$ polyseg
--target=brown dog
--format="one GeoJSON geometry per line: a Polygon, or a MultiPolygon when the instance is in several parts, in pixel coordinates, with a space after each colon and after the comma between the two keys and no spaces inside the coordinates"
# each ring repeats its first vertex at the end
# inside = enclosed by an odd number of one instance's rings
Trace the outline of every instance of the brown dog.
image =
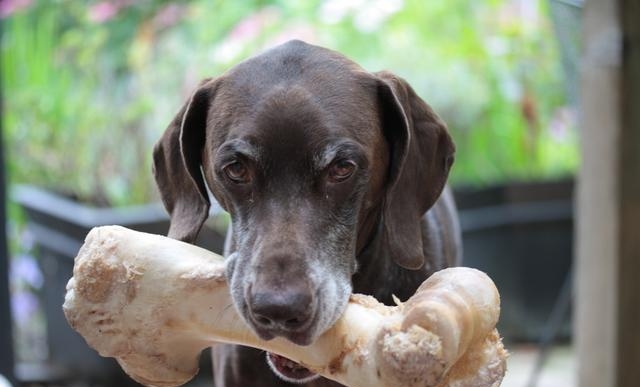
{"type": "MultiPolygon", "coordinates": [[[[427,276],[437,270],[460,262],[460,238],[455,207],[447,189],[441,197],[454,155],[454,146],[443,122],[404,80],[388,72],[370,73],[338,53],[298,41],[291,41],[243,62],[220,77],[203,81],[187,104],[179,111],[154,150],[154,172],[164,203],[172,218],[169,236],[193,243],[208,213],[210,203],[207,186],[233,220],[224,251],[229,263],[227,274],[235,307],[256,334],[267,340],[280,335],[302,346],[310,343],[332,325],[341,314],[352,291],[373,295],[382,302],[391,303],[393,295],[405,300],[427,276]]],[[[281,357],[268,353],[268,363],[280,378],[273,375],[259,350],[223,345],[214,348],[214,373],[217,387],[282,386],[294,381],[311,386],[336,386],[334,382],[316,378],[309,370],[281,357]]]]}

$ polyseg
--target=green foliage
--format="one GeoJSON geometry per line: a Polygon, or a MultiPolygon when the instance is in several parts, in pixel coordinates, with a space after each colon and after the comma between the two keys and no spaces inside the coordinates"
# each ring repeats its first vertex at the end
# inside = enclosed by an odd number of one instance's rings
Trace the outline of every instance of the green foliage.
{"type": "MultiPolygon", "coordinates": [[[[138,168],[135,162],[120,164],[121,160],[131,157],[142,159],[139,152],[146,152],[146,145],[137,140],[140,134],[135,126],[138,116],[145,113],[143,99],[119,103],[126,92],[127,77],[118,75],[118,61],[98,61],[95,56],[110,44],[106,31],[78,25],[78,17],[73,8],[45,2],[28,12],[19,13],[5,21],[6,32],[2,44],[2,62],[5,102],[5,126],[7,130],[10,177],[12,181],[37,183],[56,190],[100,203],[122,195],[118,186],[138,168]]],[[[129,182],[135,192],[139,182],[132,178],[129,182]]]]}
{"type": "Polygon", "coordinates": [[[291,38],[300,38],[339,50],[371,71],[389,69],[406,78],[447,122],[459,148],[452,178],[458,184],[483,184],[517,178],[541,178],[572,173],[578,162],[575,121],[566,101],[557,46],[544,1],[493,0],[481,2],[466,0],[431,1],[407,0],[222,1],[198,0],[178,2],[154,0],[72,1],[40,1],[3,19],[2,68],[5,120],[11,182],[25,182],[43,185],[96,203],[124,205],[156,199],[150,171],[151,147],[200,78],[218,75],[241,60],[265,48],[291,38]]]}

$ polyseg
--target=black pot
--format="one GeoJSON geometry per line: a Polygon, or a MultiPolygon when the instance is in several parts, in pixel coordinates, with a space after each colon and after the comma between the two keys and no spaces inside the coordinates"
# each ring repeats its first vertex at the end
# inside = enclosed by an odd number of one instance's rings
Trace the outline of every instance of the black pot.
{"type": "MultiPolygon", "coordinates": [[[[570,273],[573,253],[573,180],[515,183],[478,189],[456,189],[455,194],[460,214],[464,248],[464,265],[481,269],[490,275],[501,292],[501,317],[498,327],[507,341],[535,341],[539,340],[553,308],[570,273]]],[[[559,339],[567,339],[570,335],[570,313],[566,312],[556,332],[559,339]]]]}
{"type": "MultiPolygon", "coordinates": [[[[502,310],[499,328],[507,341],[533,341],[539,338],[571,267],[573,231],[573,181],[568,181],[511,184],[478,189],[455,189],[455,195],[460,213],[464,247],[464,265],[478,268],[488,273],[498,286],[502,297],[502,310]]],[[[61,310],[67,281],[72,276],[73,260],[89,230],[98,225],[117,224],[136,230],[158,234],[166,234],[169,224],[167,214],[160,204],[121,208],[93,208],[31,186],[18,186],[13,192],[13,198],[25,211],[29,228],[35,239],[35,243],[45,278],[43,298],[48,327],[48,342],[51,362],[68,370],[70,374],[85,380],[114,385],[137,385],[124,375],[114,360],[103,358],[87,346],[83,339],[69,327],[61,310]]],[[[214,216],[201,233],[199,245],[215,252],[221,252],[224,239],[223,232],[212,226],[214,216]]],[[[561,326],[560,337],[567,338],[571,332],[568,316],[561,326]]],[[[209,368],[209,361],[204,357],[201,367],[209,368]]]]}
{"type": "MultiPolygon", "coordinates": [[[[67,371],[66,374],[75,379],[102,384],[124,386],[128,385],[139,386],[126,376],[114,360],[101,357],[85,343],[81,336],[71,329],[66,320],[62,311],[66,284],[71,277],[75,257],[87,234],[92,227],[103,225],[119,225],[143,232],[166,235],[169,225],[168,216],[160,203],[147,205],[118,208],[94,208],[32,186],[17,186],[13,191],[13,199],[24,209],[27,220],[27,227],[33,236],[36,251],[45,279],[42,297],[47,326],[49,357],[52,364],[67,371]]],[[[213,217],[211,221],[204,227],[199,238],[199,245],[217,253],[221,253],[225,234],[211,225],[217,217],[213,217]]],[[[202,365],[207,367],[209,362],[203,361],[202,365]]]]}

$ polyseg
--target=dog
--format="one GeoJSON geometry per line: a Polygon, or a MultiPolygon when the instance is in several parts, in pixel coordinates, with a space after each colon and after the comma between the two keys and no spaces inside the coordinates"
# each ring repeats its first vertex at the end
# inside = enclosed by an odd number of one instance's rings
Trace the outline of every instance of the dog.
{"type": "MultiPolygon", "coordinates": [[[[170,214],[169,236],[193,244],[210,210],[209,191],[232,218],[224,254],[229,265],[226,273],[234,306],[251,329],[264,340],[283,337],[298,345],[309,345],[340,317],[352,292],[369,294],[386,304],[393,304],[394,296],[404,301],[434,271],[460,264],[461,250],[460,234],[455,205],[445,182],[454,159],[455,147],[444,123],[403,79],[389,72],[369,73],[339,53],[300,41],[290,41],[244,61],[217,78],[204,79],[170,124],[153,150],[154,175],[165,207],[170,214]]],[[[306,368],[280,356],[258,350],[232,345],[218,345],[213,348],[214,380],[216,387],[275,387],[297,383],[309,386],[339,386],[334,382],[319,377],[306,368]]]]}

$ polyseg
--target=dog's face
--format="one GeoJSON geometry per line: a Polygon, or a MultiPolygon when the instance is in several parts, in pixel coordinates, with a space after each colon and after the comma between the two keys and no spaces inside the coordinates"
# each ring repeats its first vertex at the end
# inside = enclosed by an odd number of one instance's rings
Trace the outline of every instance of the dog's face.
{"type": "Polygon", "coordinates": [[[206,216],[209,205],[207,187],[232,217],[231,243],[228,247],[228,277],[235,307],[258,335],[265,339],[282,336],[298,344],[309,344],[335,322],[345,307],[351,292],[351,277],[357,269],[357,254],[377,230],[383,217],[385,241],[389,244],[391,258],[406,268],[419,268],[423,263],[419,219],[440,195],[453,157],[453,145],[441,121],[404,81],[388,73],[370,74],[335,52],[298,42],[289,42],[241,64],[220,77],[203,82],[187,105],[179,112],[154,151],[155,174],[164,202],[172,217],[169,236],[193,242],[206,216]]]}
{"type": "MultiPolygon", "coordinates": [[[[264,339],[283,336],[298,344],[308,344],[333,324],[344,308],[351,292],[351,277],[356,269],[356,252],[360,225],[375,208],[380,208],[382,187],[386,177],[387,146],[375,113],[373,96],[363,90],[359,99],[361,110],[337,109],[327,115],[330,106],[305,85],[269,86],[258,98],[252,114],[237,117],[220,138],[214,136],[206,145],[204,168],[206,178],[216,197],[231,214],[233,246],[230,252],[227,272],[233,299],[238,309],[250,326],[264,339]]],[[[234,85],[227,93],[237,98],[238,85],[234,85]]],[[[346,96],[334,95],[338,100],[346,96]]]]}

